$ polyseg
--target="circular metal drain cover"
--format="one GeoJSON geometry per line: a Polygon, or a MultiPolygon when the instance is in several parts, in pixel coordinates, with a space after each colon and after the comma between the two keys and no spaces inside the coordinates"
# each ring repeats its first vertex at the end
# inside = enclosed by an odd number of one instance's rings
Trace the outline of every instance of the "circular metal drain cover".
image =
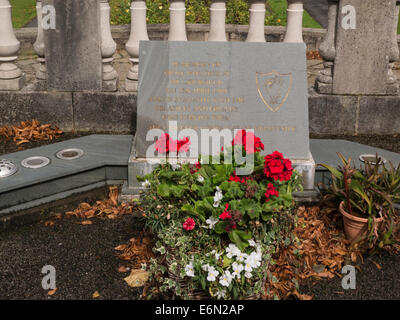
{"type": "Polygon", "coordinates": [[[84,152],[83,150],[75,148],[71,148],[69,149],[65,149],[60,151],[56,153],[56,157],[63,160],[74,160],[78,159],[83,156],[84,152]]]}
{"type": "Polygon", "coordinates": [[[36,169],[41,168],[46,166],[50,163],[50,159],[46,157],[40,156],[34,156],[32,157],[27,158],[23,160],[22,159],[21,165],[26,168],[36,169]]]}
{"type": "Polygon", "coordinates": [[[18,169],[17,166],[10,161],[3,159],[4,160],[0,160],[0,178],[4,178],[12,175],[16,173],[18,169]]]}
{"type": "MultiPolygon", "coordinates": [[[[377,155],[369,154],[363,154],[359,156],[360,161],[364,163],[369,163],[372,165],[376,165],[377,160],[377,155]]],[[[386,159],[385,159],[381,156],[378,155],[378,157],[380,160],[380,164],[384,164],[386,163],[386,159]]]]}

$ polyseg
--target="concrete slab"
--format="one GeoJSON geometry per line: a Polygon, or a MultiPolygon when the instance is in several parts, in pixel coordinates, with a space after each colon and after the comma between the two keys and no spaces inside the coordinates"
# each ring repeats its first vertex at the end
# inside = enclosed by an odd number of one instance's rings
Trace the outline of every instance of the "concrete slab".
{"type": "MultiPolygon", "coordinates": [[[[375,154],[377,153],[388,161],[392,162],[395,167],[400,164],[400,154],[377,148],[353,142],[342,140],[310,139],[310,147],[316,163],[319,164],[323,163],[332,165],[333,166],[337,166],[341,164],[341,162],[337,154],[338,151],[343,154],[346,158],[352,158],[356,167],[359,167],[362,163],[359,159],[360,154],[375,154]]],[[[317,170],[321,171],[325,171],[325,169],[317,166],[317,170]]]]}
{"type": "Polygon", "coordinates": [[[18,172],[12,176],[0,180],[0,217],[8,212],[3,210],[11,207],[20,206],[44,198],[52,199],[55,195],[65,193],[72,190],[112,180],[126,180],[128,160],[131,146],[132,136],[128,135],[93,135],[36,148],[5,155],[0,157],[11,161],[19,167],[18,172]],[[48,166],[38,169],[23,168],[19,163],[25,158],[38,155],[47,157],[52,161],[48,166]],[[62,160],[55,157],[56,152],[70,148],[78,148],[84,150],[85,154],[81,158],[74,160],[62,160]]]}
{"type": "Polygon", "coordinates": [[[18,172],[13,176],[0,180],[0,193],[43,182],[61,177],[66,175],[70,175],[106,166],[127,166],[131,141],[131,135],[92,135],[83,137],[28,150],[26,150],[2,156],[2,158],[9,160],[19,166],[18,172]],[[25,158],[39,155],[48,157],[51,161],[50,165],[39,169],[32,169],[21,167],[20,162],[25,158]],[[55,153],[66,148],[78,148],[84,150],[85,154],[80,159],[74,160],[63,160],[56,158],[55,153]]]}
{"type": "MultiPolygon", "coordinates": [[[[4,220],[12,213],[68,197],[70,195],[111,184],[121,184],[128,179],[128,161],[133,135],[92,135],[37,148],[1,156],[1,158],[10,160],[19,166],[19,171],[14,175],[0,180],[0,220],[4,220]],[[49,157],[51,161],[49,166],[39,169],[30,169],[21,167],[20,162],[27,157],[40,155],[49,157]],[[82,148],[86,154],[81,158],[73,161],[61,160],[55,157],[55,152],[68,148],[82,148]]],[[[338,140],[310,139],[310,148],[316,163],[325,163],[335,166],[340,165],[340,160],[335,152],[341,152],[346,158],[351,157],[357,166],[361,165],[359,154],[379,154],[396,166],[400,163],[400,154],[348,141],[338,140]]],[[[316,182],[328,181],[329,173],[321,167],[317,167],[316,182]]]]}

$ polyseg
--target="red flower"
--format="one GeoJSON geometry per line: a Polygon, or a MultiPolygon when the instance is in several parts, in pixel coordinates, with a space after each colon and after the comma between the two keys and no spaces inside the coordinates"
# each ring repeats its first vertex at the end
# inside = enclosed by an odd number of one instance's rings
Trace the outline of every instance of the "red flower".
{"type": "Polygon", "coordinates": [[[229,219],[233,218],[232,217],[228,210],[229,206],[229,204],[227,204],[226,203],[225,208],[224,212],[218,217],[223,220],[229,219]]]}
{"type": "Polygon", "coordinates": [[[234,174],[234,176],[231,175],[229,179],[230,182],[242,182],[240,178],[241,177],[239,177],[234,174]]]}
{"type": "Polygon", "coordinates": [[[242,145],[245,149],[246,153],[250,154],[264,150],[264,146],[259,137],[256,137],[253,132],[249,131],[249,133],[242,129],[237,132],[232,142],[232,145],[242,145]]]}
{"type": "Polygon", "coordinates": [[[155,147],[155,148],[158,152],[163,154],[165,153],[169,153],[171,149],[171,147],[174,143],[174,141],[173,141],[168,133],[164,133],[157,141],[155,147]]]}
{"type": "Polygon", "coordinates": [[[227,226],[226,224],[225,231],[227,232],[231,232],[229,231],[233,230],[237,229],[237,225],[233,220],[229,220],[227,226]]]}
{"type": "Polygon", "coordinates": [[[176,140],[175,142],[176,146],[176,150],[172,150],[174,151],[181,152],[187,152],[189,151],[189,147],[191,143],[188,137],[184,137],[184,138],[180,140],[176,140]]]}
{"type": "Polygon", "coordinates": [[[290,180],[291,176],[292,176],[293,170],[291,162],[289,159],[284,159],[282,154],[277,151],[273,152],[275,153],[265,156],[264,168],[264,172],[267,178],[271,178],[275,180],[286,181],[290,180]]]}
{"type": "Polygon", "coordinates": [[[276,189],[272,183],[269,183],[267,187],[267,189],[265,193],[266,201],[267,202],[269,201],[271,196],[274,196],[279,197],[279,193],[276,189]]]}
{"type": "Polygon", "coordinates": [[[251,179],[251,177],[247,177],[241,178],[240,177],[235,175],[235,172],[233,176],[231,175],[228,181],[233,182],[238,182],[244,184],[249,180],[251,179]]]}
{"type": "Polygon", "coordinates": [[[183,152],[188,152],[189,150],[190,142],[188,137],[186,137],[180,140],[176,140],[176,141],[172,140],[169,134],[168,133],[164,133],[156,142],[156,144],[155,149],[160,153],[178,152],[182,151],[183,152]]]}
{"type": "Polygon", "coordinates": [[[194,165],[194,166],[195,167],[190,169],[191,174],[193,174],[197,172],[198,172],[198,171],[201,167],[201,166],[200,162],[196,162],[194,165]]]}
{"type": "Polygon", "coordinates": [[[194,219],[190,218],[187,218],[185,222],[183,224],[183,228],[188,231],[193,230],[195,227],[195,223],[194,219]]]}

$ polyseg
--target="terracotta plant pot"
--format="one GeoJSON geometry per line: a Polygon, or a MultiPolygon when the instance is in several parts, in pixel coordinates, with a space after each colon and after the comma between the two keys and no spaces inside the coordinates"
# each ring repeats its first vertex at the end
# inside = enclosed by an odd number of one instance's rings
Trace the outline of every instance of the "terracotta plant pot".
{"type": "MultiPolygon", "coordinates": [[[[368,219],[354,216],[345,211],[344,202],[341,202],[339,208],[341,213],[343,217],[345,233],[348,240],[353,243],[354,241],[359,239],[367,234],[368,230],[368,219]]],[[[384,218],[375,218],[375,222],[377,226],[382,222],[384,218]]]]}

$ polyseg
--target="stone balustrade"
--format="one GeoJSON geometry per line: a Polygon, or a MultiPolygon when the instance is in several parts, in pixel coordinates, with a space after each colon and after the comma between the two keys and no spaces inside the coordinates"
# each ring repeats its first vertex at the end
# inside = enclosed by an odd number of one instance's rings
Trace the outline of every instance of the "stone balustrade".
{"type": "MultiPolygon", "coordinates": [[[[25,84],[25,76],[16,64],[20,43],[16,38],[12,27],[11,12],[11,6],[9,0],[0,0],[0,91],[21,90],[25,84]]],[[[125,82],[125,90],[132,92],[137,91],[139,60],[139,41],[149,39],[146,19],[147,9],[145,0],[132,0],[130,9],[131,15],[131,28],[130,37],[126,45],[126,49],[129,55],[132,65],[125,82]]],[[[116,51],[116,44],[112,37],[110,26],[110,11],[109,0],[99,0],[99,13],[101,56],[103,66],[102,83],[102,91],[118,91],[118,75],[113,66],[113,57],[116,51]]],[[[249,0],[249,27],[246,42],[266,42],[264,24],[266,12],[266,0],[249,0]]],[[[44,0],[37,0],[38,33],[34,48],[38,56],[39,64],[35,80],[43,85],[35,86],[36,90],[45,90],[45,84],[48,79],[45,52],[44,32],[42,23],[44,0]]],[[[212,0],[210,8],[210,27],[207,41],[227,41],[226,24],[226,0],[212,0]]],[[[170,20],[168,41],[187,41],[187,35],[185,19],[186,15],[185,0],[170,0],[170,20]]],[[[303,1],[295,0],[287,0],[288,4],[287,15],[287,29],[284,42],[302,42],[303,1]]]]}
{"type": "Polygon", "coordinates": [[[25,85],[25,76],[20,69],[14,62],[17,60],[20,43],[15,36],[12,24],[11,13],[11,5],[9,0],[0,0],[0,90],[19,90],[25,85]]]}

